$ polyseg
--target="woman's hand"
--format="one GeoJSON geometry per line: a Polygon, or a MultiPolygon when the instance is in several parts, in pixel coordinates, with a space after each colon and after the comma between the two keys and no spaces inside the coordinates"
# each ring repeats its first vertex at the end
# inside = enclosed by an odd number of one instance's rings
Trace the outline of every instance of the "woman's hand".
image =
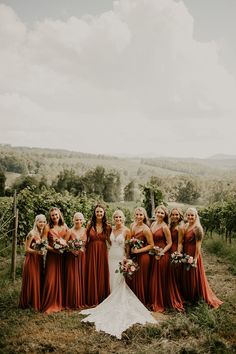
{"type": "Polygon", "coordinates": [[[139,249],[135,248],[132,248],[131,251],[131,253],[137,254],[140,253],[139,249]]]}
{"type": "Polygon", "coordinates": [[[75,249],[75,251],[71,251],[71,252],[74,256],[78,256],[80,251],[76,251],[75,249]]]}

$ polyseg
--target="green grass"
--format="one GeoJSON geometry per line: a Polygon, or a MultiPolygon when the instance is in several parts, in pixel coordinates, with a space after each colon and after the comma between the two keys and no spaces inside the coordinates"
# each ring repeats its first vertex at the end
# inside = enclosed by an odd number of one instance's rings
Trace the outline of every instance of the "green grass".
{"type": "Polygon", "coordinates": [[[229,264],[229,269],[233,275],[236,275],[236,243],[234,239],[231,245],[230,245],[220,238],[220,236],[215,235],[211,238],[206,238],[204,241],[204,247],[207,251],[208,252],[214,255],[219,257],[222,260],[226,260],[229,264]]]}
{"type": "Polygon", "coordinates": [[[162,316],[161,321],[158,325],[150,325],[142,326],[137,324],[124,332],[121,341],[102,332],[96,332],[93,325],[88,323],[81,323],[82,316],[76,311],[64,311],[51,315],[47,315],[30,310],[22,310],[18,308],[18,302],[21,284],[21,273],[22,257],[18,257],[17,279],[14,283],[9,280],[9,272],[10,262],[1,274],[0,285],[0,352],[5,354],[12,353],[68,353],[101,354],[114,353],[143,354],[147,353],[184,354],[223,354],[236,352],[236,296],[234,287],[235,277],[229,273],[224,263],[224,258],[217,262],[218,258],[211,256],[207,252],[204,256],[204,261],[212,287],[217,290],[217,294],[225,303],[217,310],[209,308],[204,302],[200,302],[197,306],[187,307],[184,313],[178,313],[171,311],[162,316]],[[210,270],[213,264],[214,271],[210,270]]]}

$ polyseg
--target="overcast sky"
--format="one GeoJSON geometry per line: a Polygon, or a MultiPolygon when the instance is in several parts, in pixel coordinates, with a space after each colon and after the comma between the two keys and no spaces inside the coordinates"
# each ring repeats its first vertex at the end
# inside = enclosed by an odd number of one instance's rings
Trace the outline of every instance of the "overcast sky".
{"type": "Polygon", "coordinates": [[[6,0],[0,3],[0,143],[21,146],[58,148],[99,154],[192,157],[207,157],[218,153],[236,154],[236,26],[235,22],[236,0],[122,0],[118,1],[100,0],[6,0]]]}

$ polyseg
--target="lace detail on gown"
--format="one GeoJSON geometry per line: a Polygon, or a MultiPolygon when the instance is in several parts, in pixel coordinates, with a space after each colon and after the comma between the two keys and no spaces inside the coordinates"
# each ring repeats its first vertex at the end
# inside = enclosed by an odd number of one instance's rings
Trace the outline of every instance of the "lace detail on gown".
{"type": "Polygon", "coordinates": [[[122,333],[124,331],[131,326],[136,323],[142,324],[151,323],[155,324],[158,323],[144,305],[140,301],[127,285],[122,274],[114,272],[118,267],[119,263],[123,258],[125,254],[124,252],[125,240],[123,233],[116,236],[116,238],[112,231],[110,238],[112,244],[109,253],[109,264],[110,278],[111,294],[100,304],[94,308],[81,311],[80,314],[89,315],[89,316],[83,319],[82,322],[94,322],[97,331],[103,331],[120,339],[121,339],[122,333]]]}

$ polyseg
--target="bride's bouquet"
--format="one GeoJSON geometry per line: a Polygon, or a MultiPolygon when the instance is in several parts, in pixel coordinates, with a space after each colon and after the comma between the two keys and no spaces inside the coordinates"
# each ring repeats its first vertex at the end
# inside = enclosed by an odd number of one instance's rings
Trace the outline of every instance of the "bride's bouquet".
{"type": "Polygon", "coordinates": [[[72,239],[74,240],[71,240],[67,241],[68,248],[67,251],[79,251],[84,252],[85,250],[85,242],[82,240],[72,239]]]}
{"type": "Polygon", "coordinates": [[[131,279],[134,273],[139,269],[139,265],[134,261],[125,257],[120,263],[119,261],[119,269],[116,270],[115,273],[119,273],[124,274],[122,275],[131,279]]]}
{"type": "Polygon", "coordinates": [[[68,250],[68,246],[66,241],[62,238],[57,238],[59,239],[54,240],[53,245],[54,250],[56,250],[60,252],[61,253],[65,252],[64,251],[68,250]]]}
{"type": "Polygon", "coordinates": [[[130,245],[131,248],[135,248],[138,249],[142,248],[144,243],[143,241],[138,239],[134,237],[132,237],[132,238],[126,241],[126,244],[130,245]]]}
{"type": "Polygon", "coordinates": [[[153,246],[153,248],[149,251],[149,255],[150,255],[154,256],[156,260],[158,260],[165,254],[162,248],[158,246],[153,246]]]}

